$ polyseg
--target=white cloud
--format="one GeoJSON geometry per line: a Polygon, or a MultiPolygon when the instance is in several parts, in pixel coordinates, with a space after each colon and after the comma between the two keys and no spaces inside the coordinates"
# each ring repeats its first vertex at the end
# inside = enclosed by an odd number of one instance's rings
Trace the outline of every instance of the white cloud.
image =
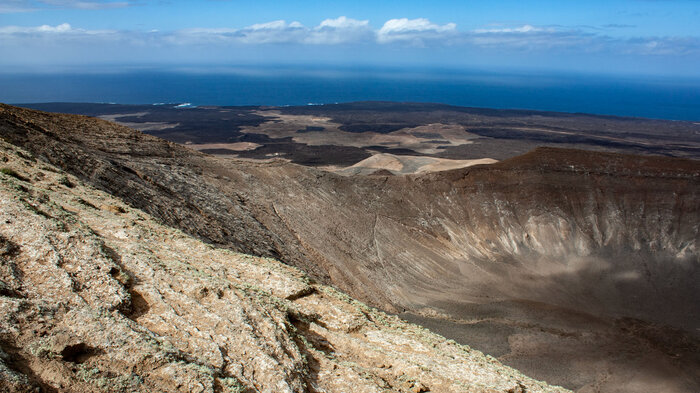
{"type": "Polygon", "coordinates": [[[348,29],[363,28],[369,28],[369,21],[367,20],[362,21],[349,18],[341,16],[335,19],[327,19],[321,22],[318,27],[319,29],[326,28],[348,29]]]}
{"type": "Polygon", "coordinates": [[[456,24],[450,23],[443,25],[432,24],[428,19],[423,18],[413,19],[402,18],[388,20],[377,33],[377,41],[380,43],[388,43],[400,41],[423,46],[427,40],[440,40],[452,37],[457,35],[456,24]]]}
{"type": "Polygon", "coordinates": [[[0,35],[57,35],[59,34],[64,35],[89,35],[108,34],[115,33],[115,31],[109,30],[94,30],[76,29],[67,23],[65,23],[54,26],[44,25],[34,27],[6,26],[0,27],[0,35]]]}
{"type": "Polygon", "coordinates": [[[305,40],[305,43],[330,45],[335,44],[350,43],[369,42],[373,41],[374,33],[367,20],[361,21],[342,16],[335,19],[327,19],[323,21],[316,27],[311,30],[305,40]]]}
{"type": "Polygon", "coordinates": [[[307,35],[306,28],[298,22],[294,22],[288,23],[283,20],[279,20],[266,23],[257,24],[232,32],[229,37],[240,43],[253,44],[290,43],[299,42],[307,35]]]}
{"type": "Polygon", "coordinates": [[[501,51],[514,50],[533,52],[544,52],[553,50],[584,54],[593,53],[607,53],[613,55],[625,54],[630,55],[672,55],[670,56],[700,54],[700,37],[644,37],[628,38],[612,37],[600,32],[600,29],[593,27],[566,28],[561,26],[551,27],[540,27],[525,24],[521,26],[478,29],[465,33],[461,37],[461,44],[501,51]]]}
{"type": "Polygon", "coordinates": [[[133,33],[124,32],[113,30],[92,30],[76,28],[67,23],[56,25],[43,25],[30,27],[18,26],[0,26],[0,52],[5,48],[15,47],[20,48],[24,51],[35,50],[37,55],[41,56],[45,48],[58,49],[65,47],[88,47],[94,45],[105,48],[116,42],[133,43],[138,41],[134,39],[137,35],[133,33]]]}
{"type": "Polygon", "coordinates": [[[64,23],[53,27],[48,25],[44,25],[37,27],[35,31],[45,33],[43,32],[50,33],[65,33],[70,32],[73,30],[69,23],[64,23]]]}
{"type": "Polygon", "coordinates": [[[569,30],[551,27],[542,27],[526,24],[521,26],[505,27],[497,27],[476,29],[463,35],[464,44],[472,45],[476,47],[498,49],[515,49],[531,51],[548,50],[554,48],[575,48],[579,50],[583,48],[587,51],[597,50],[600,43],[600,36],[579,30],[569,30]]]}
{"type": "Polygon", "coordinates": [[[474,30],[474,33],[482,34],[487,33],[531,33],[545,31],[553,31],[553,29],[546,29],[532,26],[532,25],[527,24],[519,27],[505,28],[480,29],[474,30]]]}
{"type": "Polygon", "coordinates": [[[373,41],[374,33],[368,21],[361,21],[342,16],[335,19],[326,19],[317,26],[312,28],[307,27],[298,22],[288,23],[284,20],[280,20],[252,25],[241,29],[209,29],[205,28],[181,30],[173,33],[168,39],[172,42],[186,43],[203,42],[213,42],[247,44],[253,45],[258,44],[281,44],[288,43],[326,45],[350,43],[369,42],[373,41]]]}
{"type": "Polygon", "coordinates": [[[618,43],[620,52],[627,54],[637,54],[658,56],[669,55],[685,55],[700,54],[700,38],[694,37],[640,37],[626,40],[622,42],[618,43]]]}
{"type": "Polygon", "coordinates": [[[307,27],[298,22],[274,21],[252,25],[244,28],[198,28],[164,32],[151,31],[88,30],[74,27],[66,23],[57,25],[44,25],[31,27],[13,26],[0,26],[0,49],[12,47],[37,48],[41,45],[58,48],[71,41],[75,48],[96,46],[109,51],[110,43],[142,48],[155,47],[161,48],[194,46],[218,50],[227,47],[283,44],[312,46],[356,44],[365,45],[388,45],[430,47],[450,46],[463,48],[467,50],[487,50],[493,53],[507,53],[515,51],[535,53],[604,53],[614,55],[700,55],[700,37],[611,37],[593,29],[525,25],[491,27],[459,32],[453,23],[441,25],[435,24],[426,19],[393,19],[388,21],[379,29],[374,29],[367,20],[357,20],[342,16],[324,20],[314,27],[307,27]]]}
{"type": "Polygon", "coordinates": [[[260,30],[283,30],[289,27],[297,28],[303,26],[298,22],[293,22],[289,25],[283,20],[278,20],[270,22],[251,25],[247,30],[255,31],[260,30]]]}

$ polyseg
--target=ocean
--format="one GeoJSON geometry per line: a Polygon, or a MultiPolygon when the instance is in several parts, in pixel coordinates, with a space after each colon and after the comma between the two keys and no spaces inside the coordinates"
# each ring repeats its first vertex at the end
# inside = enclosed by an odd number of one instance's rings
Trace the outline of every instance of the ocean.
{"type": "Polygon", "coordinates": [[[347,69],[249,67],[229,69],[136,70],[111,72],[0,73],[0,102],[11,103],[64,102],[91,102],[128,104],[189,103],[193,105],[302,105],[374,100],[406,102],[425,102],[477,107],[526,109],[600,114],[680,120],[700,121],[700,80],[567,74],[478,72],[453,70],[347,69]]]}

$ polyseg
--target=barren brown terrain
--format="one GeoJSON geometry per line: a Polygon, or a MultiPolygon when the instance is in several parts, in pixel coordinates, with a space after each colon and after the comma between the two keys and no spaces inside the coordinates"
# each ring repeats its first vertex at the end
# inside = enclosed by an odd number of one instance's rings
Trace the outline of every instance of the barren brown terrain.
{"type": "Polygon", "coordinates": [[[31,153],[0,141],[0,222],[0,392],[222,392],[226,393],[343,392],[352,387],[352,392],[563,392],[567,390],[535,381],[481,353],[369,307],[328,286],[315,283],[303,272],[274,260],[236,253],[208,245],[178,230],[158,223],[150,216],[34,157],[31,153]]]}
{"type": "MultiPolygon", "coordinates": [[[[493,158],[499,163],[410,175],[388,171],[350,177],[287,162],[301,156],[280,154],[302,139],[268,131],[256,140],[216,140],[220,143],[255,142],[265,145],[246,152],[285,159],[258,162],[203,154],[113,123],[80,116],[50,114],[5,106],[0,113],[0,134],[4,140],[155,217],[213,245],[255,255],[273,257],[303,270],[320,282],[332,285],[360,299],[490,354],[534,377],[582,392],[700,391],[700,317],[697,306],[700,297],[698,241],[700,237],[700,162],[690,159],[562,149],[573,144],[602,149],[697,157],[697,131],[691,123],[550,114],[544,118],[515,111],[456,112],[485,124],[480,128],[465,126],[465,144],[449,143],[442,152],[423,151],[423,157],[462,159],[493,158]],[[509,122],[507,132],[485,120],[496,115],[521,123],[517,132],[509,122]],[[517,156],[521,148],[555,144],[517,156]],[[611,122],[618,128],[615,134],[597,128],[611,122]]],[[[374,124],[376,134],[400,131],[414,139],[416,128],[429,124],[455,124],[440,106],[420,124],[404,113],[399,123],[386,120],[391,107],[360,124],[357,111],[366,110],[356,105],[351,110],[325,114],[344,133],[363,133],[374,124]]],[[[421,153],[408,147],[404,145],[364,146],[341,145],[326,152],[314,165],[350,166],[375,154],[408,148],[414,157],[421,153]]],[[[270,121],[250,109],[238,109],[253,130],[270,121]]],[[[273,109],[287,116],[322,116],[316,108],[273,109]]],[[[171,133],[169,138],[178,142],[211,143],[215,140],[179,140],[171,133]]],[[[320,131],[308,124],[301,134],[320,131]]],[[[440,128],[442,138],[456,130],[440,128]]]]}

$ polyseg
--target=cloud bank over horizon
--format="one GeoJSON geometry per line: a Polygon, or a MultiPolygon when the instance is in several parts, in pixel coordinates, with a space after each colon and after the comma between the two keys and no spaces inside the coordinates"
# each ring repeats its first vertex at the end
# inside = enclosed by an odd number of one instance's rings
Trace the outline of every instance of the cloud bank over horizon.
{"type": "Polygon", "coordinates": [[[192,44],[212,43],[254,45],[278,44],[325,45],[360,44],[400,44],[404,46],[480,46],[484,47],[503,46],[533,50],[558,47],[576,50],[586,45],[585,51],[592,52],[629,45],[625,53],[652,54],[672,54],[683,55],[700,53],[700,37],[648,37],[616,38],[605,32],[618,27],[592,27],[536,26],[525,24],[517,26],[482,28],[464,31],[458,31],[456,23],[436,24],[425,18],[408,19],[404,18],[387,20],[379,29],[371,27],[368,20],[358,20],[341,16],[333,19],[325,19],[318,26],[308,27],[296,21],[290,22],[279,20],[255,24],[241,28],[190,28],[171,31],[148,30],[144,31],[106,29],[94,30],[74,27],[67,23],[55,25],[26,26],[0,25],[0,36],[3,40],[2,46],[21,45],[49,42],[53,39],[83,40],[87,43],[114,40],[161,44],[192,44]]]}
{"type": "MultiPolygon", "coordinates": [[[[209,56],[211,61],[255,60],[264,57],[267,62],[301,60],[294,57],[306,56],[310,61],[336,58],[340,61],[350,58],[371,60],[375,56],[381,62],[386,51],[411,59],[430,52],[440,52],[454,64],[467,64],[478,56],[482,58],[520,58],[525,60],[553,58],[560,55],[608,59],[612,57],[646,59],[653,58],[657,64],[661,57],[675,61],[679,64],[700,60],[700,38],[693,36],[628,36],[616,34],[623,26],[573,26],[522,24],[500,24],[462,30],[453,22],[438,24],[426,18],[396,18],[387,20],[380,27],[372,26],[370,21],[341,16],[323,20],[315,26],[307,26],[297,21],[276,20],[253,24],[240,28],[217,28],[205,27],[170,30],[88,29],[66,23],[32,26],[0,25],[0,48],[6,55],[0,63],[9,65],[66,63],[70,58],[86,63],[129,60],[133,63],[188,61],[188,54],[196,54],[202,62],[209,56]]],[[[45,1],[41,3],[81,7],[117,7],[121,2],[45,1]]]]}

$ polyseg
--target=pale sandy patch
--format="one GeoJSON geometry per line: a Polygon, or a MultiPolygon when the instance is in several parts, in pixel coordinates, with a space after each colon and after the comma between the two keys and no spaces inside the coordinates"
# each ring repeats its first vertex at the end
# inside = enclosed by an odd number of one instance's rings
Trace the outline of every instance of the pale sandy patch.
{"type": "Polygon", "coordinates": [[[118,122],[117,121],[116,119],[124,117],[142,117],[145,115],[150,114],[150,112],[145,111],[143,112],[128,113],[118,114],[105,115],[97,116],[101,119],[114,122],[118,122]]]}
{"type": "Polygon", "coordinates": [[[157,131],[174,128],[180,125],[180,123],[151,122],[122,122],[116,121],[116,123],[121,125],[142,131],[157,131]]]}
{"type": "Polygon", "coordinates": [[[307,115],[286,115],[274,110],[267,111],[255,111],[256,114],[270,118],[271,120],[257,126],[242,127],[240,132],[247,133],[263,134],[273,138],[282,138],[291,137],[294,142],[306,144],[312,146],[331,145],[364,148],[372,146],[379,146],[398,149],[409,149],[424,154],[434,154],[444,151],[447,146],[457,146],[471,143],[478,136],[467,132],[464,126],[456,124],[445,124],[437,123],[411,128],[405,128],[390,133],[366,132],[349,132],[341,130],[341,124],[333,122],[331,118],[307,115]],[[313,131],[297,132],[308,127],[324,128],[322,131],[313,131]]]}
{"type": "Polygon", "coordinates": [[[128,117],[142,117],[151,113],[146,111],[147,112],[140,112],[119,114],[103,115],[99,116],[100,119],[109,121],[144,132],[145,131],[158,131],[177,127],[181,123],[153,122],[122,122],[117,119],[128,117]]]}
{"type": "Polygon", "coordinates": [[[466,160],[455,160],[421,156],[410,156],[386,154],[376,154],[349,167],[334,170],[336,173],[347,175],[370,174],[382,169],[387,170],[396,175],[416,174],[441,171],[461,168],[483,164],[491,164],[498,161],[490,158],[486,158],[466,160]]]}

